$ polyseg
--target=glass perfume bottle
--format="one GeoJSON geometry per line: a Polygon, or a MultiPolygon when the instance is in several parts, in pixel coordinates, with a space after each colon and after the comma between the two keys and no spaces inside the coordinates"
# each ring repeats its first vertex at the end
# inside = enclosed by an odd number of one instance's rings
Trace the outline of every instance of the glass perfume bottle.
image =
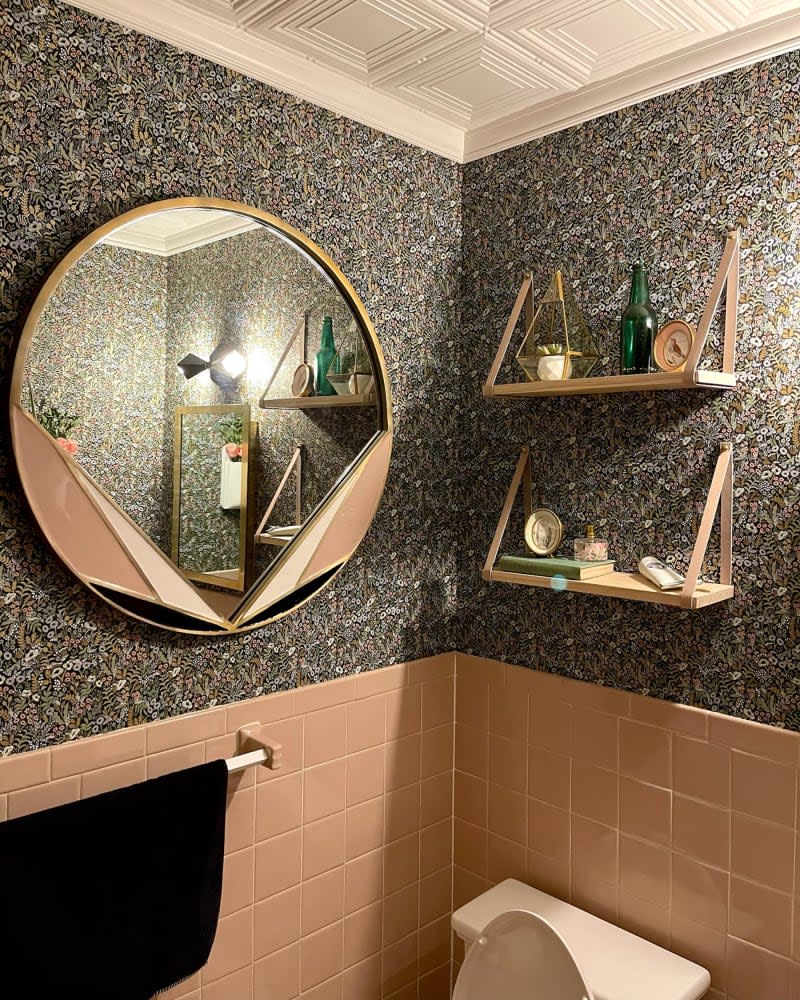
{"type": "Polygon", "coordinates": [[[654,338],[657,331],[657,315],[650,302],[647,270],[643,264],[639,263],[633,266],[630,301],[621,318],[621,371],[623,375],[648,373],[656,370],[652,355],[654,338]]]}
{"type": "Polygon", "coordinates": [[[339,368],[334,363],[337,354],[333,334],[332,318],[328,316],[323,317],[320,349],[316,355],[316,395],[336,395],[335,389],[328,380],[327,375],[333,364],[333,370],[338,374],[339,368]]]}
{"type": "Polygon", "coordinates": [[[595,538],[594,526],[590,524],[586,529],[586,537],[574,539],[574,559],[581,561],[605,561],[608,557],[608,546],[606,540],[595,538]]]}

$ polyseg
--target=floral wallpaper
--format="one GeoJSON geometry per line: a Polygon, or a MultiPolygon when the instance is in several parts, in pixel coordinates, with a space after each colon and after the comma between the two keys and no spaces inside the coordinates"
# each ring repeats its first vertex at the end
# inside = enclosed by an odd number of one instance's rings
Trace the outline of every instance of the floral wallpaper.
{"type": "MultiPolygon", "coordinates": [[[[0,18],[7,87],[0,108],[3,133],[0,259],[0,364],[7,368],[16,327],[40,280],[73,242],[127,208],[160,198],[200,194],[241,200],[272,212],[306,232],[337,261],[362,296],[383,344],[392,381],[396,439],[386,494],[366,540],[333,586],[287,620],[227,641],[173,636],[114,614],[59,567],[33,523],[3,453],[0,484],[0,745],[10,753],[452,647],[799,729],[800,705],[792,655],[798,632],[798,263],[798,60],[789,54],[461,167],[221,68],[50,0],[9,0],[0,18]],[[533,269],[539,295],[556,267],[562,267],[604,355],[604,370],[613,371],[630,264],[641,257],[650,267],[652,297],[661,321],[676,315],[697,322],[730,226],[740,226],[743,242],[737,391],[730,393],[687,392],[508,401],[481,399],[480,390],[524,270],[533,269]],[[685,566],[720,441],[733,441],[736,464],[734,511],[735,600],[696,613],[482,582],[480,571],[521,444],[533,447],[535,502],[554,508],[565,522],[567,542],[593,521],[623,569],[650,551],[685,566]]],[[[714,576],[718,545],[714,538],[704,573],[714,576]]],[[[519,518],[505,547],[521,544],[519,518]]]]}
{"type": "Polygon", "coordinates": [[[118,615],[81,586],[55,559],[28,512],[5,447],[0,458],[0,744],[6,752],[24,750],[325,678],[453,648],[456,578],[449,498],[456,493],[457,470],[450,459],[458,432],[455,329],[461,245],[460,168],[444,160],[186,53],[51,0],[8,0],[0,14],[0,43],[5,73],[0,108],[0,367],[8,371],[16,329],[40,282],[69,247],[99,224],[136,205],[170,197],[199,195],[232,199],[263,208],[302,230],[335,260],[362,296],[385,350],[394,397],[395,443],[387,488],[374,524],[355,556],[330,588],[289,618],[229,640],[176,636],[118,615]]]}
{"type": "MultiPolygon", "coordinates": [[[[796,650],[800,604],[799,414],[800,386],[800,152],[796,122],[800,113],[800,62],[796,52],[709,81],[467,165],[464,171],[464,258],[460,461],[461,469],[459,516],[465,534],[459,551],[460,648],[574,677],[800,729],[800,692],[796,650]],[[480,391],[525,269],[533,271],[537,297],[542,295],[555,268],[562,268],[604,356],[600,373],[617,374],[619,359],[619,319],[630,291],[629,265],[640,259],[649,266],[651,297],[661,324],[674,317],[698,323],[730,228],[741,229],[742,245],[737,361],[739,384],[734,392],[695,391],[517,400],[482,399],[480,391]],[[620,569],[634,569],[642,555],[655,553],[685,571],[720,443],[732,441],[735,463],[733,600],[696,612],[484,582],[480,572],[522,444],[531,445],[534,504],[555,509],[566,526],[560,554],[571,555],[572,540],[592,522],[620,569]]],[[[720,543],[715,530],[704,570],[705,579],[716,578],[720,543]]],[[[521,516],[510,525],[503,551],[522,548],[521,516]]],[[[718,324],[704,366],[720,365],[718,324]]],[[[505,374],[520,380],[513,359],[505,374]]]]}

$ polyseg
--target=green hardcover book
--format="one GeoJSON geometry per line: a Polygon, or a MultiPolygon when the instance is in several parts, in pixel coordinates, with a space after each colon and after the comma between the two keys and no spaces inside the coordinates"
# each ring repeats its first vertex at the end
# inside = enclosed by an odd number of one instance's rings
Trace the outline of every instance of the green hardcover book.
{"type": "Polygon", "coordinates": [[[524,553],[501,556],[497,564],[497,570],[549,577],[560,576],[570,580],[588,580],[608,574],[614,570],[614,560],[596,561],[582,561],[565,558],[549,558],[537,557],[524,553]]]}

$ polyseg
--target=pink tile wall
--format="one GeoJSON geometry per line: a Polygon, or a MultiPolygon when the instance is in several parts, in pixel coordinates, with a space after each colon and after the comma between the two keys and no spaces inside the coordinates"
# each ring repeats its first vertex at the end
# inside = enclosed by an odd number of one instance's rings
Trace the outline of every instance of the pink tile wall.
{"type": "Polygon", "coordinates": [[[233,753],[237,728],[258,721],[283,745],[285,766],[277,772],[251,770],[231,778],[221,922],[209,964],[168,997],[193,1000],[444,1000],[450,993],[451,910],[507,876],[520,878],[691,958],[711,970],[713,1000],[800,1000],[800,886],[797,806],[800,738],[797,734],[460,654],[444,655],[0,760],[0,821],[233,753]]]}
{"type": "Polygon", "coordinates": [[[444,1000],[449,996],[452,893],[453,653],[443,655],[31,753],[0,759],[0,821],[235,753],[237,728],[258,721],[284,746],[282,770],[252,769],[230,777],[221,921],[207,967],[164,997],[200,1000],[444,1000]]]}
{"type": "Polygon", "coordinates": [[[454,802],[454,907],[506,877],[520,878],[702,964],[711,971],[714,1000],[798,1000],[800,996],[800,890],[797,809],[799,739],[798,734],[461,654],[457,655],[454,802]]]}

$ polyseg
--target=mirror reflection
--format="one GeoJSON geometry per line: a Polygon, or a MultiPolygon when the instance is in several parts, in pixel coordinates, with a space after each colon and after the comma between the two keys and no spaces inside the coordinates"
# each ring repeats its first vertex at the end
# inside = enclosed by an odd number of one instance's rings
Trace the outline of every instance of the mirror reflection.
{"type": "MultiPolygon", "coordinates": [[[[326,269],[283,233],[240,211],[179,207],[152,213],[115,229],[80,256],[64,274],[40,312],[25,358],[17,402],[81,469],[80,485],[97,509],[108,503],[105,519],[124,518],[140,536],[139,543],[125,542],[128,553],[147,539],[199,591],[212,616],[232,617],[249,590],[270,568],[385,424],[375,386],[376,359],[360,318],[326,269]]],[[[165,601],[150,572],[139,599],[148,588],[165,601]]],[[[187,608],[173,596],[169,606],[187,608]]]]}
{"type": "Polygon", "coordinates": [[[177,407],[175,414],[175,432],[172,531],[172,559],[189,579],[242,592],[250,583],[252,546],[248,535],[249,465],[251,426],[249,406],[177,407]]]}

